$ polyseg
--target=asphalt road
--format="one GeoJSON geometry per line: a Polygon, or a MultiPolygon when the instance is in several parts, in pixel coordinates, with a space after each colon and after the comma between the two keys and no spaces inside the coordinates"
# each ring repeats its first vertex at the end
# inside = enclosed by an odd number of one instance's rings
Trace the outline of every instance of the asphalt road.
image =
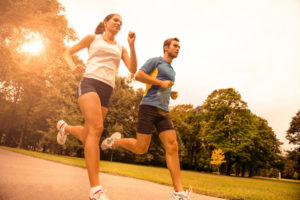
{"type": "MultiPolygon", "coordinates": [[[[62,164],[24,155],[1,149],[0,150],[0,200],[88,200],[89,184],[86,169],[62,164]]],[[[106,193],[110,200],[169,200],[172,191],[172,187],[162,185],[132,178],[117,176],[103,173],[99,173],[103,188],[107,190],[106,193]]],[[[200,195],[194,193],[190,196],[192,200],[219,200],[221,199],[200,195]]]]}

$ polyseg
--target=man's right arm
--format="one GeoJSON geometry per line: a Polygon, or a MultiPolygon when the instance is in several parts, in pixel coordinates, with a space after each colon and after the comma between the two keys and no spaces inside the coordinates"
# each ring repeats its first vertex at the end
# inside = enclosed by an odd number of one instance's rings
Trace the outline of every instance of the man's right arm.
{"type": "Polygon", "coordinates": [[[135,76],[135,78],[136,80],[146,84],[155,85],[157,85],[162,87],[166,89],[167,89],[173,86],[175,84],[171,81],[167,80],[163,81],[150,76],[151,75],[149,75],[142,70],[139,70],[135,76]]]}

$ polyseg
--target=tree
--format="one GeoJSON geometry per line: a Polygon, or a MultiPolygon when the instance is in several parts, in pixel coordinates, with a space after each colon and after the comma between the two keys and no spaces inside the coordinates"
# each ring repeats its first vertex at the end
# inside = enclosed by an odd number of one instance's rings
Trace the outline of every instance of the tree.
{"type": "Polygon", "coordinates": [[[220,164],[227,162],[223,159],[225,158],[224,152],[220,149],[215,149],[212,154],[210,164],[211,164],[217,167],[217,169],[219,174],[219,167],[222,165],[220,164]]]}
{"type": "Polygon", "coordinates": [[[291,160],[287,160],[287,162],[285,164],[284,168],[284,172],[283,172],[285,177],[288,178],[293,178],[295,170],[294,169],[295,165],[295,161],[291,160]]]}
{"type": "Polygon", "coordinates": [[[250,110],[247,109],[247,103],[241,100],[241,95],[237,91],[232,88],[222,89],[213,91],[208,97],[202,106],[203,123],[202,130],[203,134],[207,140],[214,148],[218,148],[223,150],[225,154],[226,166],[226,174],[230,176],[232,166],[237,160],[238,153],[243,151],[241,150],[250,143],[253,138],[255,130],[250,110]]]}
{"type": "Polygon", "coordinates": [[[287,132],[286,138],[289,140],[289,143],[297,145],[300,145],[300,110],[299,110],[296,115],[296,116],[293,117],[291,123],[290,121],[290,126],[287,132]]]}
{"type": "MultiPolygon", "coordinates": [[[[295,145],[299,145],[293,150],[288,152],[288,160],[293,161],[294,163],[294,169],[298,175],[300,174],[300,146],[299,148],[300,142],[300,110],[295,114],[297,115],[293,117],[291,123],[290,121],[290,126],[287,132],[286,138],[290,141],[288,142],[295,145]]],[[[289,166],[291,166],[290,164],[289,166]]],[[[298,177],[299,180],[299,176],[298,177]]]]}
{"type": "MultiPolygon", "coordinates": [[[[64,10],[59,3],[55,0],[40,1],[36,0],[9,0],[0,2],[0,9],[1,13],[0,20],[0,42],[1,48],[0,57],[1,61],[0,66],[0,74],[1,96],[2,94],[10,111],[7,114],[3,113],[1,117],[7,119],[1,122],[1,126],[6,127],[1,132],[7,134],[6,142],[12,146],[24,147],[28,148],[39,143],[32,138],[40,138],[40,136],[31,137],[31,134],[37,134],[41,131],[46,132],[49,127],[45,126],[46,116],[42,113],[48,113],[51,117],[51,114],[47,112],[49,108],[45,110],[40,110],[46,102],[44,98],[52,91],[47,90],[53,82],[55,71],[61,71],[55,67],[61,67],[66,68],[66,65],[61,61],[60,56],[65,47],[64,41],[76,38],[74,30],[68,27],[67,19],[60,13],[64,10]],[[44,45],[44,50],[40,51],[40,55],[33,55],[29,52],[23,51],[21,46],[33,40],[37,34],[44,45]],[[26,143],[23,142],[26,138],[26,143]]],[[[70,72],[58,74],[61,76],[70,72]]]]}
{"type": "Polygon", "coordinates": [[[253,138],[251,142],[242,150],[243,154],[247,154],[248,157],[242,161],[243,167],[243,175],[244,173],[245,167],[248,167],[249,175],[250,177],[254,175],[259,173],[259,170],[265,169],[276,168],[280,168],[281,159],[279,146],[281,145],[274,132],[268,124],[267,120],[252,114],[252,116],[256,130],[253,138]]]}

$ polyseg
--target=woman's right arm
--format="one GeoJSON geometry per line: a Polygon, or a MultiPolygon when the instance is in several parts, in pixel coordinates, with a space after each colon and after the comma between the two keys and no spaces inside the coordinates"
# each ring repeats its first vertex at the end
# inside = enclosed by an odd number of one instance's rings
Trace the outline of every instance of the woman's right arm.
{"type": "Polygon", "coordinates": [[[80,41],[76,44],[70,48],[67,49],[63,54],[63,56],[64,60],[72,70],[75,70],[76,68],[76,66],[72,58],[72,56],[75,52],[76,53],[85,48],[89,48],[90,45],[93,41],[95,37],[95,35],[89,35],[85,37],[80,41]]]}

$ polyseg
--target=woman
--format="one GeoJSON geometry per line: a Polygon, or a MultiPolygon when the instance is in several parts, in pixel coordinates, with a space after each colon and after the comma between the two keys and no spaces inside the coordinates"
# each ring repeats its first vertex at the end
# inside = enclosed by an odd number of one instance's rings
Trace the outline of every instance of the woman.
{"type": "Polygon", "coordinates": [[[84,116],[85,122],[84,126],[71,126],[62,120],[57,123],[57,127],[59,131],[57,137],[58,144],[64,144],[69,133],[78,138],[84,145],[84,154],[91,188],[90,195],[90,200],[107,200],[108,198],[103,194],[98,175],[100,155],[99,148],[99,143],[101,135],[103,131],[103,122],[108,110],[110,98],[115,84],[115,79],[121,59],[131,73],[135,73],[137,69],[137,62],[134,43],[136,37],[134,32],[128,32],[128,41],[130,49],[130,56],[127,50],[116,42],[115,38],[122,26],[122,18],[117,14],[111,14],[106,16],[103,22],[99,23],[95,31],[95,35],[89,35],[85,37],[78,43],[66,50],[63,56],[67,64],[75,71],[83,67],[76,67],[71,55],[87,47],[89,56],[83,76],[78,89],[78,101],[81,111],[84,116]]]}

